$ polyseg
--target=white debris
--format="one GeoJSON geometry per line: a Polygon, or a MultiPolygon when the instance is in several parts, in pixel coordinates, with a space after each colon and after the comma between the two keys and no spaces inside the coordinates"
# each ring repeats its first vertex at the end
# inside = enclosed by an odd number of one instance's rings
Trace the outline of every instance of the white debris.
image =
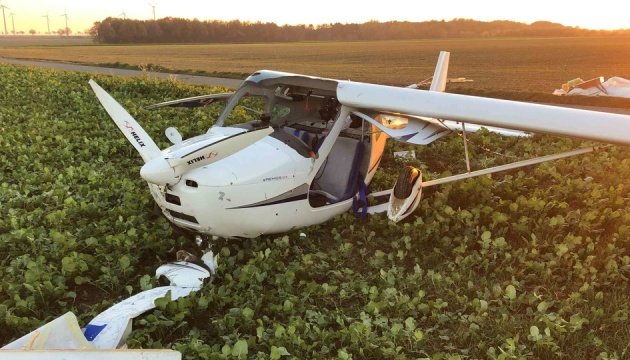
{"type": "MultiPolygon", "coordinates": [[[[170,295],[170,299],[174,300],[188,295],[192,292],[201,289],[206,279],[210,279],[216,270],[216,258],[211,251],[204,255],[201,259],[208,269],[190,262],[180,261],[163,265],[156,270],[156,277],[165,276],[171,285],[150,289],[134,295],[110,307],[91,320],[82,331],[74,314],[70,312],[46,324],[34,331],[3,347],[2,350],[89,350],[116,349],[124,346],[127,338],[131,332],[132,319],[149,310],[155,308],[155,300],[170,295]]],[[[5,359],[5,354],[1,354],[0,358],[5,359]]],[[[173,359],[177,357],[170,356],[165,358],[173,359]]]]}
{"type": "Polygon", "coordinates": [[[93,347],[99,349],[113,349],[118,348],[124,345],[128,336],[131,331],[131,320],[136,317],[145,312],[155,308],[155,300],[165,296],[170,292],[171,301],[186,296],[191,292],[199,288],[184,288],[173,286],[163,286],[144,291],[120,302],[107,309],[98,315],[87,324],[84,330],[84,334],[93,347]]]}
{"type": "Polygon", "coordinates": [[[408,151],[398,151],[393,153],[394,157],[394,158],[405,159],[414,159],[415,161],[416,157],[415,150],[412,150],[408,151]]]}
{"type": "Polygon", "coordinates": [[[201,261],[207,266],[211,276],[215,275],[218,264],[217,265],[218,253],[216,256],[211,250],[207,252],[201,257],[201,261]]]}
{"type": "Polygon", "coordinates": [[[552,93],[555,95],[569,95],[592,96],[602,96],[615,97],[630,98],[630,80],[619,77],[612,77],[605,81],[604,82],[603,77],[599,77],[584,82],[581,78],[574,79],[562,85],[562,89],[557,89],[552,93]]]}
{"type": "MultiPolygon", "coordinates": [[[[51,350],[64,349],[91,349],[92,347],[83,334],[76,317],[72,312],[68,312],[63,315],[42,326],[28,334],[2,347],[2,350],[42,350],[47,349],[51,350]]],[[[4,358],[1,354],[0,358],[4,358]]]]}
{"type": "Polygon", "coordinates": [[[85,328],[84,334],[94,347],[100,349],[108,349],[117,348],[123,345],[131,331],[131,320],[143,313],[154,308],[156,299],[163,297],[170,293],[171,301],[188,295],[193,291],[201,289],[205,279],[211,278],[211,272],[202,267],[188,262],[180,261],[160,266],[156,271],[156,277],[164,276],[170,281],[170,286],[163,286],[141,292],[109,308],[92,319],[85,328]]]}

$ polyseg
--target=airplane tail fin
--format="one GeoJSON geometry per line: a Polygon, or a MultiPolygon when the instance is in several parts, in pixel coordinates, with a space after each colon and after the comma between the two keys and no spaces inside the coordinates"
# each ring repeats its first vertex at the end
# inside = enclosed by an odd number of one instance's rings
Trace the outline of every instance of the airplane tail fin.
{"type": "Polygon", "coordinates": [[[429,91],[444,92],[446,87],[448,70],[450,56],[450,52],[441,51],[439,56],[435,70],[429,90],[429,91]]]}
{"type": "Polygon", "coordinates": [[[100,102],[117,126],[129,141],[137,150],[145,162],[145,163],[157,157],[161,156],[161,151],[155,143],[142,127],[137,122],[118,102],[94,81],[90,79],[89,84],[100,102]]]}

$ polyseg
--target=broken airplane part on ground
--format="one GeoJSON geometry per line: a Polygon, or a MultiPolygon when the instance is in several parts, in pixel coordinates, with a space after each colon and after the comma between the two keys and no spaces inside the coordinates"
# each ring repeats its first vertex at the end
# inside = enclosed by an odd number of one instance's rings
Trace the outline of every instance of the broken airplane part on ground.
{"type": "Polygon", "coordinates": [[[596,148],[590,147],[424,182],[418,169],[403,169],[393,189],[370,194],[366,190],[378,168],[388,138],[410,144],[427,145],[461,127],[465,139],[466,131],[483,127],[507,136],[528,136],[523,132],[546,133],[626,145],[630,144],[630,116],[446,93],[449,53],[441,52],[429,91],[421,90],[415,85],[404,88],[330,79],[264,70],[250,75],[234,93],[205,95],[155,104],[147,108],[204,106],[217,102],[225,102],[225,107],[214,125],[205,133],[183,141],[175,128],[168,128],[166,134],[174,145],[162,151],[125,109],[93,80],[90,84],[100,102],[118,127],[145,160],[139,174],[148,182],[151,194],[167,219],[176,225],[199,233],[224,237],[256,237],[262,234],[279,233],[323,222],[353,207],[362,214],[384,212],[394,221],[399,221],[412,213],[419,203],[423,188],[444,183],[586,153],[596,148]],[[233,111],[240,108],[256,112],[260,119],[238,124],[227,124],[233,111]],[[389,201],[368,207],[366,197],[389,196],[389,201]],[[257,98],[263,105],[259,112],[248,107],[247,98],[257,98]]]}
{"type": "Polygon", "coordinates": [[[140,292],[112,306],[96,316],[81,330],[76,316],[70,311],[26,335],[0,348],[0,359],[15,360],[44,358],[51,359],[83,360],[86,356],[90,359],[108,359],[115,358],[119,360],[177,360],[182,358],[179,352],[167,350],[126,350],[126,340],[132,329],[132,319],[156,307],[154,300],[168,296],[171,301],[187,296],[192,292],[200,290],[204,284],[210,281],[216,270],[216,259],[211,251],[204,254],[197,264],[189,261],[179,261],[160,266],[156,271],[156,278],[165,278],[169,284],[140,292]]]}

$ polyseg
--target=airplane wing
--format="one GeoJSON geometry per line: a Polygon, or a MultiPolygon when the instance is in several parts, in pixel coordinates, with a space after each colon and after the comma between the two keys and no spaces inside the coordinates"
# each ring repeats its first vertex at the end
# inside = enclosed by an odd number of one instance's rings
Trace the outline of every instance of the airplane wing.
{"type": "Polygon", "coordinates": [[[146,110],[152,110],[164,107],[184,107],[188,108],[208,106],[209,105],[219,101],[226,101],[234,93],[221,93],[215,94],[204,95],[180,99],[153,104],[145,107],[146,110]]]}
{"type": "MultiPolygon", "coordinates": [[[[407,114],[438,119],[446,119],[479,125],[575,137],[617,144],[630,145],[630,116],[577,109],[455,94],[353,82],[339,82],[336,95],[341,104],[366,112],[383,112],[407,114]]],[[[405,140],[396,134],[400,129],[380,128],[388,134],[392,133],[392,137],[405,140]]],[[[410,119],[410,124],[417,121],[410,119]]],[[[422,126],[414,125],[416,129],[422,126]]]]}
{"type": "MultiPolygon", "coordinates": [[[[491,132],[496,133],[503,136],[514,137],[531,137],[533,134],[523,131],[515,130],[496,127],[490,126],[485,126],[473,124],[466,124],[465,127],[466,132],[475,132],[480,130],[484,128],[491,132]]],[[[442,123],[448,128],[452,131],[462,131],[462,123],[457,121],[447,120],[443,120],[442,123]]]]}

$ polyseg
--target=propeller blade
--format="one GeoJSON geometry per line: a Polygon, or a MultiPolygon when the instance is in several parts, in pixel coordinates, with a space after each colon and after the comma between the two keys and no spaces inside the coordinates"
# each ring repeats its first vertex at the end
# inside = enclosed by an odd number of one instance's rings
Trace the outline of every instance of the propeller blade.
{"type": "Polygon", "coordinates": [[[242,150],[269,135],[275,130],[270,127],[260,129],[240,132],[235,134],[223,137],[210,137],[179,148],[149,162],[142,167],[140,173],[143,179],[150,183],[161,185],[173,185],[179,182],[181,175],[196,168],[214,163],[242,150]]]}
{"type": "Polygon", "coordinates": [[[182,173],[197,167],[206,165],[218,161],[235,153],[243,149],[269,135],[275,130],[271,126],[265,128],[247,131],[228,136],[217,141],[196,143],[194,149],[187,148],[183,148],[178,151],[168,155],[166,157],[170,164],[174,167],[182,167],[182,173]]]}
{"type": "Polygon", "coordinates": [[[150,105],[145,107],[146,110],[152,110],[164,107],[183,107],[187,108],[202,107],[207,106],[216,102],[221,101],[226,101],[234,93],[221,93],[219,94],[211,94],[192,97],[168,101],[150,105]]]}
{"type": "Polygon", "coordinates": [[[161,151],[151,138],[146,132],[126,110],[112,97],[94,81],[90,79],[89,83],[91,87],[101,104],[120,130],[141,155],[145,163],[153,159],[161,156],[161,151]]]}

